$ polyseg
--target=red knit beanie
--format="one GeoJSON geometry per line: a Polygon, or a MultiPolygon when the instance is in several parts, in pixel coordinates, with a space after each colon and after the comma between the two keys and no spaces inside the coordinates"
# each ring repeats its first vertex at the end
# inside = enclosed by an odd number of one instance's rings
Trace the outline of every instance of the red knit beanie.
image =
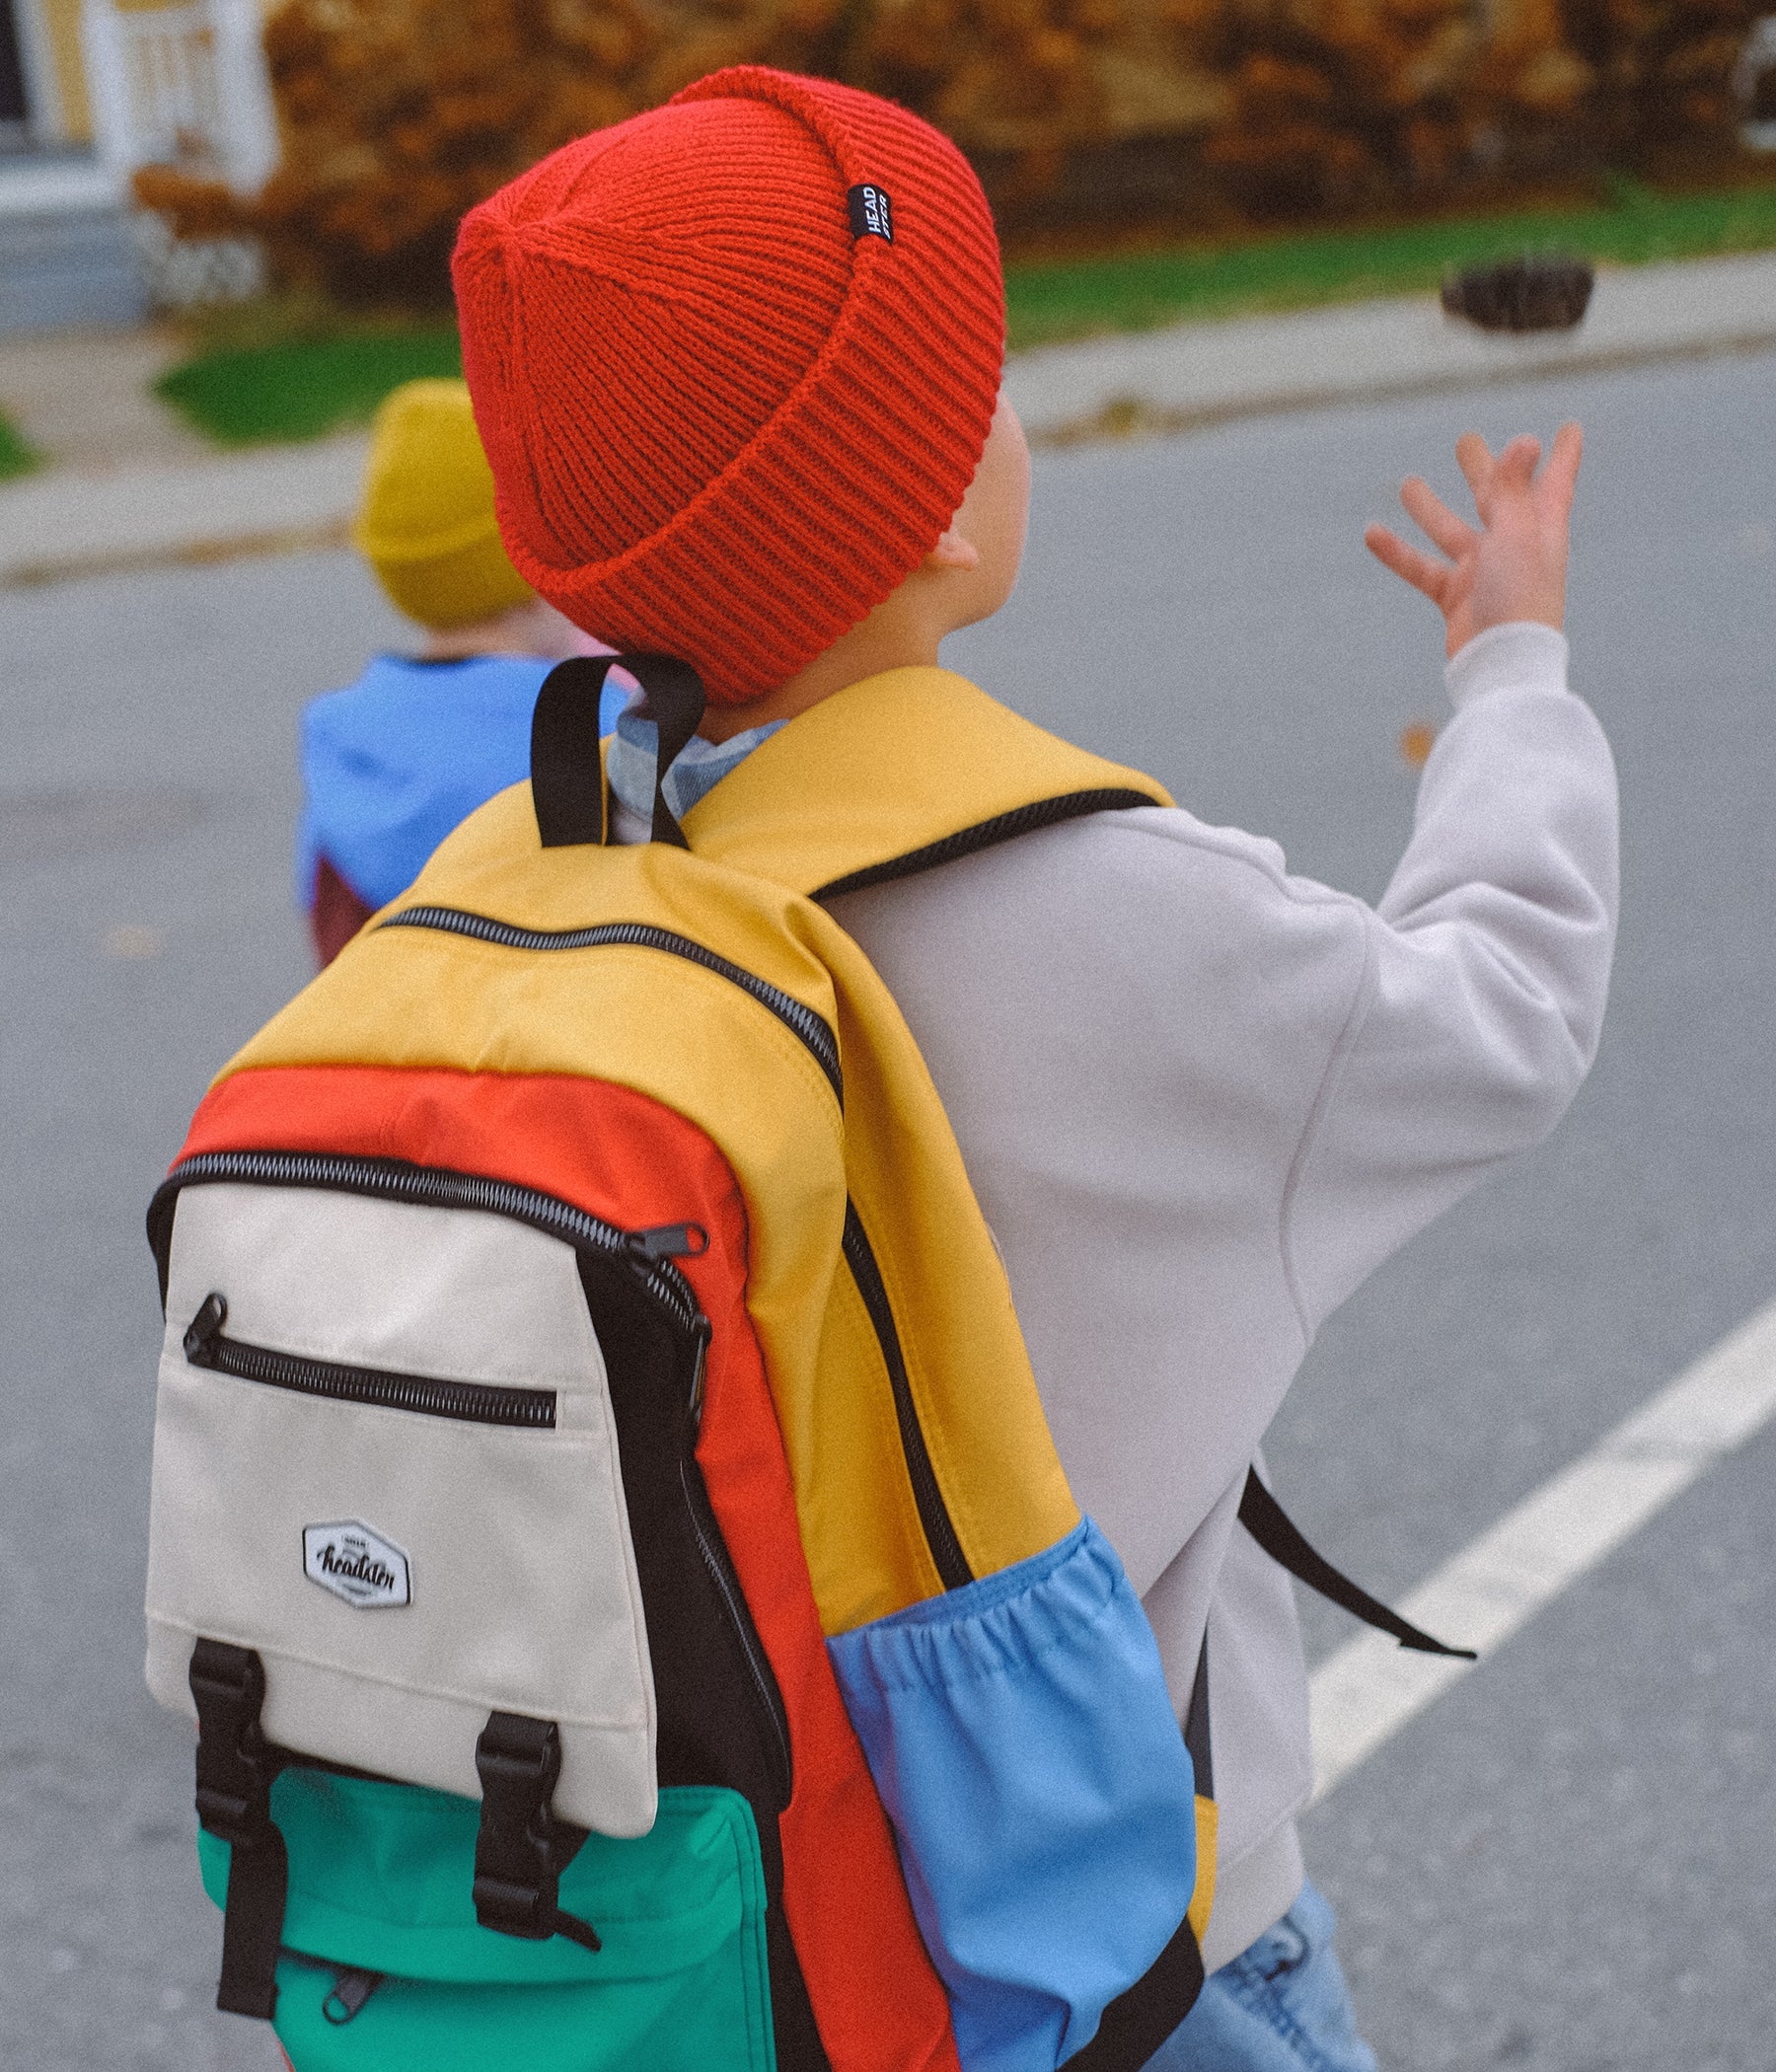
{"type": "Polygon", "coordinates": [[[468,214],[453,259],[468,380],[495,481],[504,544],[525,580],[583,629],[620,647],[669,652],[697,666],[713,701],[743,703],[785,681],[880,603],[916,568],[949,523],[978,466],[996,407],[1003,352],[1003,286],[992,218],[975,174],[949,140],[908,111],[857,90],[750,66],[705,77],[666,105],[563,147],[468,214]]]}

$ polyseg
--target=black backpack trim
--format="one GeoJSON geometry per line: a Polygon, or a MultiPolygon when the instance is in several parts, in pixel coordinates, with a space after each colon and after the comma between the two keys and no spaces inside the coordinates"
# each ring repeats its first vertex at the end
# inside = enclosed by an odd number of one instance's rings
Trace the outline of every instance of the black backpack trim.
{"type": "Polygon", "coordinates": [[[1147,793],[1124,787],[1106,787],[1069,793],[1012,809],[895,858],[849,873],[816,889],[810,896],[819,902],[912,875],[978,852],[1037,830],[1100,812],[1153,806],[1158,802],[1147,793]]]}

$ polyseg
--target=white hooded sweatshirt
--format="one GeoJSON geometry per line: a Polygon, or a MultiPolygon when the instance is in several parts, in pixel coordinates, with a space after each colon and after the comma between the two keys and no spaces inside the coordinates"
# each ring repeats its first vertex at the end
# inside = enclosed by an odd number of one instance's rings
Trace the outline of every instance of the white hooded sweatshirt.
{"type": "MultiPolygon", "coordinates": [[[[1617,895],[1616,785],[1608,747],[1592,712],[1566,688],[1566,640],[1551,629],[1519,623],[1482,632],[1447,665],[1455,711],[1425,768],[1410,844],[1377,909],[1289,873],[1275,844],[1160,807],[1100,813],[830,903],[892,991],[926,1060],[1005,1266],[1048,1420],[1075,1497],[1114,1545],[1147,1609],[1181,1715],[1207,1628],[1221,1868],[1204,1961],[1211,1970],[1237,1955],[1290,1908],[1304,1877],[1294,1818],[1311,1787],[1305,1661],[1289,1581],[1235,1522],[1244,1476],[1319,1324],[1375,1267],[1507,1156],[1548,1134],[1582,1083],[1597,1045],[1613,947],[1617,895]]],[[[645,838],[636,815],[619,812],[618,839],[645,838]]]]}

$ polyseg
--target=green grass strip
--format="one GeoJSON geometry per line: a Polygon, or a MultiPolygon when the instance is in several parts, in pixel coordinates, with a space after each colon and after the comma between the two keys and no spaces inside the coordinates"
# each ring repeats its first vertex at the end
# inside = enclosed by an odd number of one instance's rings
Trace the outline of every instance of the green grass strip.
{"type": "MultiPolygon", "coordinates": [[[[1693,193],[1661,194],[1623,181],[1608,203],[1262,237],[1235,244],[1125,252],[1087,259],[1014,263],[1007,267],[1008,332],[1012,348],[1100,333],[1140,330],[1183,319],[1313,305],[1433,289],[1446,269],[1527,250],[1565,249],[1600,261],[1630,264],[1776,247],[1776,183],[1693,193]]],[[[204,349],[157,381],[157,392],[210,437],[228,446],[306,439],[367,420],[388,391],[412,378],[460,373],[459,339],[449,324],[372,323],[344,333],[307,330],[297,334],[204,349]]],[[[0,480],[25,471],[37,458],[0,419],[0,480]]]]}
{"type": "Polygon", "coordinates": [[[4,414],[0,412],[0,482],[33,472],[40,463],[41,458],[4,414]]]}
{"type": "Polygon", "coordinates": [[[1013,348],[1103,332],[1142,330],[1170,321],[1424,291],[1436,286],[1445,269],[1526,251],[1564,249],[1603,261],[1628,264],[1776,247],[1776,184],[1690,194],[1659,194],[1623,182],[1612,203],[1263,238],[1240,245],[1134,252],[1083,260],[1014,264],[1007,268],[1008,330],[1013,348]]]}
{"type": "Polygon", "coordinates": [[[340,427],[365,422],[388,392],[409,379],[461,374],[460,345],[453,326],[443,325],[282,341],[263,345],[201,353],[159,378],[155,391],[212,439],[229,446],[309,439],[340,427]]]}

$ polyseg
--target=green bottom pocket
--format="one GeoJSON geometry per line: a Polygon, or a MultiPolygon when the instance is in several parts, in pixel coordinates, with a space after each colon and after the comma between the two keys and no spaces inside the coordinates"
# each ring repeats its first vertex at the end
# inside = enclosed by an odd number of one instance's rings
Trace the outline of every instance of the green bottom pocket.
{"type": "MultiPolygon", "coordinates": [[[[763,1874],[753,1813],[740,1795],[713,1787],[662,1789],[654,1829],[633,1841],[591,1835],[561,1876],[559,1906],[595,1925],[603,1947],[596,1954],[560,1937],[540,1944],[502,1936],[476,1923],[471,1893],[479,1803],[417,1788],[292,1767],[275,1781],[271,1809],[289,1849],[290,1877],[275,2029],[296,2072],[774,2072],[763,1874]]],[[[205,1889],[220,1904],[226,1892],[229,1847],[204,1833],[198,1840],[205,1889]]]]}

